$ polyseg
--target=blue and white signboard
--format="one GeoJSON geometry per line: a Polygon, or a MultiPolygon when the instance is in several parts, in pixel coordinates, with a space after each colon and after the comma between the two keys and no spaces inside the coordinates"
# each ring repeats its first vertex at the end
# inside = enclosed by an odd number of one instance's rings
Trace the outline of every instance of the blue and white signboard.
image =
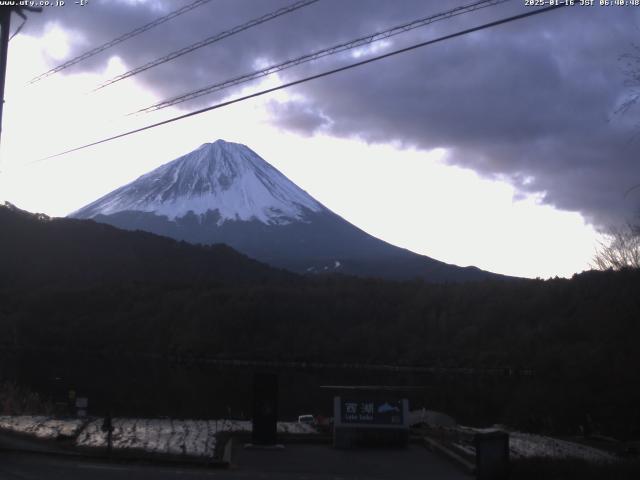
{"type": "Polygon", "coordinates": [[[341,419],[343,424],[364,424],[387,425],[402,425],[404,422],[403,402],[398,400],[392,401],[358,400],[343,398],[341,401],[341,419]]]}

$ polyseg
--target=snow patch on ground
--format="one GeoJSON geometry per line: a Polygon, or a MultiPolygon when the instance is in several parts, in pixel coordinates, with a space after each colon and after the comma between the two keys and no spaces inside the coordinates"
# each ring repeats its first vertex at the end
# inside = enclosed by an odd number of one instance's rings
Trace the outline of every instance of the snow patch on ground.
{"type": "MultiPolygon", "coordinates": [[[[216,434],[224,432],[233,433],[249,433],[252,429],[251,421],[229,420],[201,420],[135,419],[115,418],[113,422],[112,440],[114,449],[135,449],[153,453],[164,453],[178,455],[201,456],[213,456],[216,445],[216,434]]],[[[107,434],[101,430],[103,420],[99,419],[92,422],[81,432],[76,441],[77,446],[88,447],[107,447],[107,434]]],[[[290,422],[278,422],[278,433],[285,434],[313,434],[318,433],[312,426],[290,422]]]]}
{"type": "MultiPolygon", "coordinates": [[[[113,418],[112,447],[117,450],[139,450],[151,453],[194,456],[195,457],[212,457],[215,451],[217,434],[225,432],[230,433],[249,433],[253,430],[251,421],[233,420],[188,420],[113,418]]],[[[80,447],[103,448],[107,446],[107,434],[102,431],[103,419],[99,418],[87,422],[80,419],[55,419],[44,416],[0,416],[0,430],[4,430],[33,436],[43,439],[54,439],[61,435],[75,438],[75,444],[80,447]]],[[[314,426],[293,422],[278,422],[277,429],[279,434],[317,434],[314,426]]]]}
{"type": "MultiPolygon", "coordinates": [[[[615,456],[602,450],[577,443],[558,439],[542,435],[532,434],[514,431],[509,431],[509,445],[510,455],[514,458],[532,458],[571,459],[578,459],[593,462],[604,462],[617,460],[615,456]]],[[[478,433],[495,431],[495,429],[489,428],[481,428],[459,427],[459,430],[466,433],[478,433]]],[[[465,447],[470,448],[475,452],[475,447],[467,444],[465,447]]]]}
{"type": "Polygon", "coordinates": [[[74,437],[81,429],[84,423],[83,419],[66,419],[62,420],[44,416],[26,416],[0,416],[0,430],[11,431],[9,432],[31,435],[41,439],[54,439],[60,436],[74,437]]]}
{"type": "MultiPolygon", "coordinates": [[[[221,422],[198,420],[144,419],[131,419],[117,418],[113,420],[112,445],[114,449],[133,449],[153,453],[196,456],[213,456],[216,443],[216,435],[220,430],[221,422]]],[[[102,431],[103,419],[98,419],[89,423],[76,439],[76,445],[83,447],[107,447],[107,434],[102,431]]]]}
{"type": "Polygon", "coordinates": [[[509,441],[510,453],[517,458],[544,457],[548,458],[569,459],[580,459],[588,461],[611,461],[616,458],[607,452],[591,447],[575,443],[544,436],[517,432],[511,432],[509,441]]]}

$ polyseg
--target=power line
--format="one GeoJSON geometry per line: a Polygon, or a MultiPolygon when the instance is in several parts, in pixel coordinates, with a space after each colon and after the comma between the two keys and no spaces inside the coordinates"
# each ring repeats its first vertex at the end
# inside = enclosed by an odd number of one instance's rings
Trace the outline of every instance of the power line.
{"type": "Polygon", "coordinates": [[[320,0],[301,0],[292,4],[251,20],[250,21],[214,35],[193,44],[170,53],[166,55],[115,77],[98,86],[94,91],[96,91],[117,82],[130,77],[147,70],[175,59],[203,47],[219,41],[253,27],[294,11],[315,3],[320,0]]]}
{"type": "Polygon", "coordinates": [[[626,190],[623,196],[623,198],[627,198],[627,196],[635,190],[640,188],[640,184],[637,184],[633,186],[626,190]]]}
{"type": "Polygon", "coordinates": [[[196,1],[157,19],[149,23],[139,27],[112,40],[104,44],[94,48],[42,74],[31,79],[27,84],[33,84],[45,78],[102,52],[114,46],[140,34],[183,14],[203,5],[210,2],[212,0],[196,0],[196,1]]]}
{"type": "Polygon", "coordinates": [[[27,21],[27,17],[25,16],[24,16],[21,23],[15,31],[10,37],[9,40],[10,41],[16,36],[17,36],[25,25],[27,21]]]}
{"type": "Polygon", "coordinates": [[[104,143],[150,129],[171,123],[217,109],[287,88],[354,68],[440,42],[472,33],[489,28],[554,10],[564,7],[566,3],[550,6],[509,17],[464,30],[397,50],[338,68],[327,71],[274,87],[201,109],[129,131],[45,157],[30,163],[38,162],[57,157],[104,143]]]}
{"type": "Polygon", "coordinates": [[[436,22],[484,8],[504,3],[511,0],[483,0],[475,3],[462,6],[433,15],[413,21],[330,47],[293,59],[258,70],[198,89],[185,94],[174,97],[133,112],[129,115],[138,113],[155,111],[206,95],[287,69],[295,66],[349,50],[394,36],[436,22]]]}

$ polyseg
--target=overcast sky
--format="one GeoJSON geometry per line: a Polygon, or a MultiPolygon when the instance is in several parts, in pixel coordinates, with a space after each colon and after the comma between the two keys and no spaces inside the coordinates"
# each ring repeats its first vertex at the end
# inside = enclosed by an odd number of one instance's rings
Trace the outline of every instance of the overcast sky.
{"type": "MultiPolygon", "coordinates": [[[[631,52],[640,32],[640,7],[569,7],[451,40],[70,155],[35,163],[35,159],[119,132],[257,90],[531,9],[517,0],[438,22],[360,49],[316,61],[249,83],[151,114],[124,117],[131,111],[259,68],[474,1],[322,0],[94,93],[88,93],[103,81],[175,50],[294,2],[278,0],[215,0],[34,85],[26,87],[24,82],[52,67],[191,1],[90,0],[87,6],[45,7],[43,14],[33,14],[10,45],[0,180],[0,197],[29,210],[63,216],[162,163],[218,138],[246,144],[332,210],[377,237],[447,262],[529,277],[568,276],[587,268],[600,230],[632,218],[640,205],[640,191],[623,194],[640,180],[640,107],[622,115],[614,113],[634,91],[626,84],[624,54],[631,52]]],[[[14,29],[21,20],[13,16],[14,29]]]]}

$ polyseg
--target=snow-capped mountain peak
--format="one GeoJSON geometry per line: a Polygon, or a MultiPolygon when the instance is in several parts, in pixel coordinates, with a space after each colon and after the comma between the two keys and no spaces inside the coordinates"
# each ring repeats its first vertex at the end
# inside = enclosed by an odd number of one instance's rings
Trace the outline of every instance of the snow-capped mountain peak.
{"type": "Polygon", "coordinates": [[[433,281],[454,281],[491,278],[492,274],[473,267],[463,268],[441,262],[389,244],[366,233],[323,206],[246,146],[219,140],[201,146],[197,149],[142,176],[136,180],[112,192],[72,214],[76,218],[89,218],[127,230],[141,230],[187,242],[207,245],[223,243],[254,259],[299,273],[339,273],[407,280],[418,277],[433,281]]]}
{"type": "Polygon", "coordinates": [[[304,219],[305,211],[319,212],[325,209],[320,204],[249,148],[240,144],[218,140],[212,143],[205,143],[197,149],[146,174],[73,213],[73,217],[87,218],[127,211],[148,212],[174,220],[183,217],[191,212],[197,215],[217,211],[219,215],[218,224],[235,220],[257,220],[266,224],[286,224],[304,219]]]}

